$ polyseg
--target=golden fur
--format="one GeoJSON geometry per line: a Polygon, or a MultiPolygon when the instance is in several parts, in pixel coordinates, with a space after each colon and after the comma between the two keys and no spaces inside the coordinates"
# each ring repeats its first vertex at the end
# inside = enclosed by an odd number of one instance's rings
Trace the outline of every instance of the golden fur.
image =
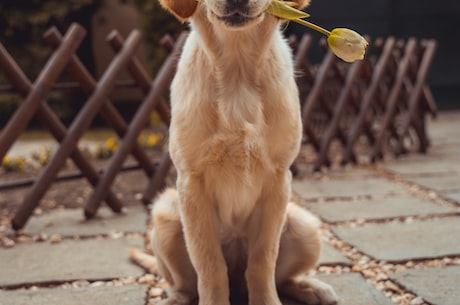
{"type": "MultiPolygon", "coordinates": [[[[289,167],[298,153],[301,139],[301,125],[299,103],[290,50],[282,36],[279,19],[263,13],[271,0],[161,0],[162,5],[182,20],[190,18],[192,30],[185,45],[171,89],[172,119],[170,130],[170,153],[178,172],[177,191],[169,188],[156,201],[153,208],[154,229],[152,233],[152,244],[157,262],[137,251],[132,252],[133,259],[145,266],[159,271],[171,285],[171,294],[160,304],[175,305],[188,305],[199,300],[199,305],[229,305],[230,287],[247,289],[250,305],[281,305],[277,290],[308,304],[336,304],[336,297],[331,286],[303,275],[315,265],[319,255],[320,243],[317,218],[289,202],[291,178],[289,167]]],[[[300,7],[307,5],[309,1],[299,0],[300,7]]]]}

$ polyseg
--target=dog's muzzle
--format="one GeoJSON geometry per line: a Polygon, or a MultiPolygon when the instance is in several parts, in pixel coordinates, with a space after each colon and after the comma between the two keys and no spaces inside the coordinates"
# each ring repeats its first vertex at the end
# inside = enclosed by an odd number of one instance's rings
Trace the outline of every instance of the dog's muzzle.
{"type": "Polygon", "coordinates": [[[225,5],[225,9],[220,13],[212,12],[219,20],[225,23],[226,25],[234,27],[242,26],[260,17],[263,13],[256,12],[258,13],[253,12],[249,6],[249,0],[227,0],[225,5]]]}

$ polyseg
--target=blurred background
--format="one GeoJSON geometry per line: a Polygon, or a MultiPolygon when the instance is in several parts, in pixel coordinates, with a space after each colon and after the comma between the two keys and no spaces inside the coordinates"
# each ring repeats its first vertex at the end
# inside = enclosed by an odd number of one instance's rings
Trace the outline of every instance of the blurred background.
{"type": "MultiPolygon", "coordinates": [[[[41,40],[41,35],[51,26],[55,24],[63,33],[72,22],[78,22],[86,28],[88,33],[78,52],[80,58],[95,77],[99,78],[112,58],[114,53],[105,42],[106,35],[113,29],[117,29],[125,36],[133,29],[138,28],[144,32],[144,43],[138,55],[153,77],[167,54],[158,42],[167,33],[177,36],[179,32],[187,28],[161,9],[157,0],[74,0],[70,1],[50,0],[43,1],[33,0],[1,0],[0,5],[0,42],[13,56],[30,79],[34,80],[49,56],[50,50],[41,40]]],[[[457,91],[460,86],[460,61],[457,57],[459,38],[456,32],[460,27],[460,2],[445,0],[432,1],[422,0],[375,0],[371,1],[359,0],[314,0],[307,10],[311,15],[310,20],[330,29],[337,27],[349,27],[372,38],[393,36],[404,39],[409,37],[424,38],[435,38],[439,43],[437,52],[430,71],[428,81],[440,109],[460,108],[457,91]]],[[[49,103],[64,122],[69,123],[84,99],[78,93],[65,96],[58,94],[50,96],[49,103]]],[[[0,127],[6,122],[19,103],[18,96],[3,94],[0,97],[0,127]]],[[[116,94],[115,103],[128,117],[137,106],[131,108],[136,99],[136,94],[128,92],[116,94]]],[[[320,36],[297,24],[290,24],[286,30],[286,35],[293,34],[300,35],[307,30],[319,40],[320,36]]],[[[310,54],[312,63],[320,59],[321,48],[313,47],[310,54]]],[[[7,83],[0,72],[0,86],[7,86],[7,83]]]]}
{"type": "MultiPolygon", "coordinates": [[[[426,38],[435,38],[438,42],[438,48],[430,70],[428,82],[432,90],[440,109],[460,108],[460,101],[458,94],[460,87],[460,60],[459,56],[460,44],[460,37],[458,33],[460,26],[460,2],[449,0],[439,0],[435,1],[423,0],[374,0],[370,1],[362,0],[313,0],[307,10],[311,15],[310,20],[327,28],[344,27],[349,27],[360,33],[369,35],[373,38],[393,36],[397,38],[406,39],[412,37],[421,39],[426,38]]],[[[305,30],[301,26],[293,24],[290,29],[297,34],[305,30]]]]}

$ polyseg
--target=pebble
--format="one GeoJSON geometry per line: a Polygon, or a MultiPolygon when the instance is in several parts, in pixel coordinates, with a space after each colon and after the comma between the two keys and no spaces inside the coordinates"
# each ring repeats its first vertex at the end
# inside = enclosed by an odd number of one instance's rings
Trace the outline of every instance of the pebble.
{"type": "Polygon", "coordinates": [[[397,285],[390,281],[385,281],[385,288],[390,291],[397,292],[401,291],[400,290],[400,289],[397,285]]]}
{"type": "Polygon", "coordinates": [[[92,283],[88,286],[93,287],[99,287],[104,285],[105,283],[101,281],[97,281],[92,283]]]}
{"type": "Polygon", "coordinates": [[[136,282],[136,278],[131,276],[129,277],[128,277],[121,279],[122,284],[134,284],[136,282]]]}
{"type": "Polygon", "coordinates": [[[417,297],[415,298],[410,301],[410,305],[420,305],[424,304],[424,302],[423,298],[419,296],[420,297],[417,297]]]}
{"type": "Polygon", "coordinates": [[[48,235],[45,233],[41,233],[38,235],[33,237],[34,241],[39,242],[46,241],[48,239],[48,235]]]}
{"type": "Polygon", "coordinates": [[[146,274],[139,278],[138,282],[141,284],[154,284],[156,282],[155,277],[153,274],[146,274]]]}
{"type": "Polygon", "coordinates": [[[25,243],[29,243],[33,242],[33,241],[32,237],[24,235],[22,235],[17,238],[17,242],[21,244],[25,243]]]}
{"type": "Polygon", "coordinates": [[[51,244],[57,244],[61,242],[62,242],[63,239],[61,235],[57,234],[55,234],[51,236],[49,240],[51,244]]]}
{"type": "Polygon", "coordinates": [[[157,287],[152,287],[149,291],[149,296],[152,297],[159,297],[163,295],[164,291],[164,289],[157,287]]]}
{"type": "Polygon", "coordinates": [[[388,280],[388,275],[382,272],[378,272],[375,278],[378,281],[383,281],[388,280]]]}
{"type": "Polygon", "coordinates": [[[88,281],[84,280],[79,280],[74,282],[73,281],[72,285],[74,288],[85,287],[90,285],[90,283],[88,281]]]}
{"type": "Polygon", "coordinates": [[[115,231],[110,233],[110,238],[115,239],[119,239],[123,237],[124,233],[123,232],[115,231]]]}
{"type": "Polygon", "coordinates": [[[11,248],[15,246],[15,241],[6,237],[4,237],[1,239],[1,243],[4,247],[8,248],[11,248]]]}

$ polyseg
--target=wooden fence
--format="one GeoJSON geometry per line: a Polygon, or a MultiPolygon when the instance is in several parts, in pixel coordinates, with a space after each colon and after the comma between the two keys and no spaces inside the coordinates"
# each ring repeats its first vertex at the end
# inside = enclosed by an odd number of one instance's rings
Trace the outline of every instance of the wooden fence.
{"type": "MultiPolygon", "coordinates": [[[[45,41],[54,51],[36,80],[32,83],[7,51],[0,43],[0,69],[11,86],[2,88],[1,92],[15,92],[23,97],[20,106],[0,133],[0,161],[35,116],[60,144],[55,153],[33,182],[12,221],[12,227],[17,230],[22,228],[68,159],[72,159],[78,168],[94,189],[84,208],[86,218],[94,217],[103,200],[115,212],[120,212],[123,204],[111,190],[111,186],[129,154],[133,155],[149,182],[142,199],[146,205],[163,186],[172,164],[168,152],[164,152],[158,165],[154,163],[136,140],[148,121],[150,113],[156,110],[167,125],[170,121],[168,104],[165,98],[176,67],[176,63],[187,35],[183,33],[176,41],[169,44],[170,53],[155,78],[151,78],[136,58],[135,53],[140,44],[141,34],[134,30],[125,40],[114,30],[106,39],[116,54],[99,80],[94,79],[78,58],[76,51],[85,34],[85,29],[74,23],[63,37],[55,27],[44,33],[45,41]],[[100,174],[76,145],[82,135],[89,127],[98,113],[118,135],[121,143],[100,174]],[[45,101],[51,91],[70,86],[78,87],[88,96],[86,101],[67,129],[45,101]],[[132,119],[127,123],[109,99],[110,94],[119,83],[118,78],[123,70],[129,71],[136,86],[144,92],[144,98],[132,119]],[[64,70],[74,81],[70,84],[63,84],[58,81],[64,70]]],[[[330,165],[330,148],[333,141],[338,140],[343,148],[340,152],[342,163],[357,162],[356,143],[364,137],[370,150],[370,161],[381,159],[386,152],[397,155],[411,151],[416,142],[418,152],[425,152],[429,144],[425,128],[425,117],[427,113],[436,114],[436,107],[426,82],[426,78],[436,47],[436,42],[432,40],[418,42],[414,39],[399,41],[393,38],[376,40],[367,59],[351,64],[340,63],[329,50],[319,65],[310,65],[308,61],[308,51],[312,44],[311,36],[306,35],[299,41],[291,41],[295,52],[295,65],[299,72],[298,83],[300,92],[305,139],[303,145],[312,145],[316,154],[315,171],[330,165]]]]}
{"type": "Polygon", "coordinates": [[[437,109],[434,99],[426,82],[428,73],[437,45],[435,40],[416,41],[413,37],[407,41],[397,40],[392,37],[376,40],[372,43],[365,60],[347,64],[337,60],[331,50],[326,50],[324,58],[319,65],[311,66],[307,59],[308,51],[312,44],[312,38],[306,34],[299,43],[294,41],[295,55],[295,65],[300,75],[297,81],[300,93],[305,140],[304,144],[312,146],[317,155],[313,169],[318,170],[331,165],[331,144],[335,139],[342,145],[339,158],[342,164],[357,162],[356,143],[364,141],[369,151],[368,156],[371,162],[382,159],[385,154],[392,154],[396,156],[413,151],[425,153],[429,145],[425,123],[427,114],[436,115],[437,109]]]}
{"type": "Polygon", "coordinates": [[[38,175],[12,221],[13,229],[20,229],[24,226],[31,214],[64,165],[67,158],[71,158],[87,180],[95,188],[85,207],[85,215],[89,218],[95,215],[100,204],[104,200],[114,212],[121,212],[122,202],[110,191],[110,187],[128,154],[132,154],[151,182],[144,198],[150,198],[155,191],[161,188],[171,163],[167,151],[159,165],[154,164],[137,141],[138,136],[148,121],[151,111],[156,110],[167,125],[170,119],[167,105],[163,98],[175,71],[176,62],[187,34],[180,36],[158,74],[153,81],[134,55],[141,42],[141,34],[134,30],[125,41],[116,31],[112,32],[107,39],[116,54],[99,81],[95,80],[85,68],[75,53],[85,34],[85,30],[77,24],[73,24],[63,38],[55,27],[44,33],[45,41],[55,50],[34,83],[29,80],[4,47],[0,45],[0,67],[13,90],[23,96],[23,100],[19,107],[3,129],[0,135],[0,159],[2,159],[33,117],[36,116],[44,127],[53,135],[60,144],[52,158],[38,175]],[[93,119],[98,113],[120,137],[121,141],[118,148],[100,175],[91,163],[77,147],[78,140],[89,127],[93,119]],[[65,70],[89,97],[67,130],[61,122],[46,103],[46,98],[50,91],[59,86],[56,82],[65,70]],[[145,97],[130,123],[126,122],[107,97],[115,86],[118,76],[124,69],[128,70],[137,84],[145,93],[145,97]]]}

